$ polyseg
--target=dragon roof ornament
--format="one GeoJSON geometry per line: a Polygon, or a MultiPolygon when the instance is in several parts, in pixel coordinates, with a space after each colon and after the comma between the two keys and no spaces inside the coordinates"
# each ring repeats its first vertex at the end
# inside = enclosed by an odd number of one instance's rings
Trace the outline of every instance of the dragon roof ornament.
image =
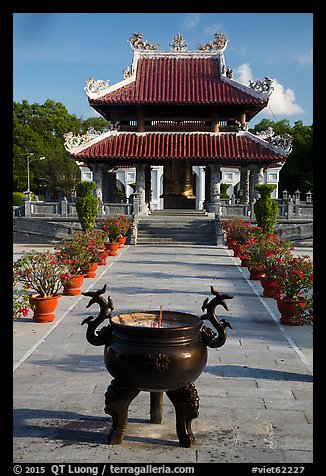
{"type": "Polygon", "coordinates": [[[215,40],[214,38],[210,43],[202,44],[198,44],[197,47],[200,51],[213,51],[211,50],[223,51],[226,47],[228,42],[228,38],[226,34],[222,33],[215,33],[214,36],[215,40]]]}
{"type": "Polygon", "coordinates": [[[88,97],[93,98],[97,97],[98,95],[109,88],[109,80],[103,81],[105,80],[96,80],[92,77],[90,77],[86,82],[86,87],[85,85],[84,89],[88,97]]]}
{"type": "MultiPolygon", "coordinates": [[[[89,143],[95,139],[101,139],[103,135],[103,132],[97,131],[92,127],[87,130],[86,134],[79,135],[81,134],[75,135],[71,132],[63,134],[64,141],[64,145],[65,149],[69,152],[75,152],[80,146],[84,146],[89,143]]],[[[117,133],[120,127],[120,123],[118,122],[115,123],[109,122],[107,127],[104,133],[110,132],[113,133],[117,133]]]]}
{"type": "Polygon", "coordinates": [[[292,150],[292,143],[293,137],[289,134],[279,135],[275,135],[274,131],[273,131],[272,127],[268,127],[265,131],[256,132],[256,136],[270,143],[279,149],[283,149],[281,150],[286,154],[290,154],[292,150]]]}
{"type": "Polygon", "coordinates": [[[267,77],[265,77],[263,81],[259,80],[253,81],[249,80],[249,87],[255,90],[256,91],[270,95],[272,92],[274,88],[272,85],[273,80],[267,77]]]}
{"type": "Polygon", "coordinates": [[[154,45],[145,40],[142,40],[143,34],[141,33],[131,33],[130,36],[128,42],[129,40],[130,45],[133,50],[156,50],[158,49],[160,45],[158,44],[154,45]]]}

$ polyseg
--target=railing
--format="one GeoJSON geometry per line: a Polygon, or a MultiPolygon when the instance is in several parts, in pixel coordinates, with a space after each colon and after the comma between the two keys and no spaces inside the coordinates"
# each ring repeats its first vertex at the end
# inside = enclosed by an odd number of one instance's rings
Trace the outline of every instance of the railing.
{"type": "MultiPolygon", "coordinates": [[[[303,202],[299,200],[294,201],[281,199],[277,200],[278,204],[278,219],[306,219],[313,220],[313,203],[309,201],[303,202]]],[[[254,204],[245,204],[237,203],[235,199],[233,198],[228,200],[222,199],[216,201],[215,206],[215,215],[222,217],[228,217],[237,216],[254,218],[254,204]]]]}
{"type": "MultiPolygon", "coordinates": [[[[13,215],[17,217],[26,217],[31,218],[36,217],[57,218],[61,217],[66,218],[77,218],[76,203],[71,203],[66,200],[63,200],[59,202],[27,201],[25,201],[20,207],[14,207],[13,215]]],[[[102,216],[119,214],[126,215],[131,215],[133,207],[131,203],[100,203],[98,216],[102,216]]]]}

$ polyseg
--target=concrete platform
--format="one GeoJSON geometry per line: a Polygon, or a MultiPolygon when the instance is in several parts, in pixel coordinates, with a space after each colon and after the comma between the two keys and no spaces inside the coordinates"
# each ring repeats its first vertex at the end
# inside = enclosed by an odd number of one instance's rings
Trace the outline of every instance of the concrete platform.
{"type": "MultiPolygon", "coordinates": [[[[165,310],[180,310],[201,316],[201,305],[206,297],[211,297],[210,286],[235,297],[228,302],[230,312],[218,307],[219,318],[226,318],[233,324],[233,330],[229,330],[227,343],[221,349],[209,349],[208,363],[204,371],[195,383],[200,398],[199,417],[191,423],[197,445],[191,448],[180,448],[176,434],[174,410],[168,398],[164,396],[162,425],[149,424],[149,393],[143,392],[130,404],[128,426],[124,441],[121,445],[111,446],[106,445],[107,434],[111,426],[111,417],[104,413],[104,394],[112,378],[106,371],[103,361],[103,348],[91,346],[85,339],[85,327],[80,325],[85,316],[99,312],[96,306],[86,310],[89,298],[83,296],[61,297],[54,323],[36,324],[28,317],[14,322],[14,463],[21,463],[186,463],[282,463],[295,464],[312,462],[312,327],[303,326],[295,340],[291,330],[280,325],[270,299],[260,297],[261,289],[247,279],[246,271],[224,246],[144,246],[128,246],[118,251],[118,256],[109,258],[107,266],[99,267],[96,278],[84,280],[83,289],[99,289],[106,283],[117,313],[133,310],[157,309],[161,304],[165,310]]],[[[15,248],[16,257],[22,250],[15,248]]]]}

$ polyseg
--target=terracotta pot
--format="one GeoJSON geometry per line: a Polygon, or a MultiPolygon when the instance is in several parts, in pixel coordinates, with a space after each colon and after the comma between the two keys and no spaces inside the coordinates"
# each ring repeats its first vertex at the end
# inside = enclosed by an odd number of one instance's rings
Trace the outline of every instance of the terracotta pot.
{"type": "Polygon", "coordinates": [[[259,268],[254,268],[250,267],[248,268],[250,273],[249,279],[252,280],[261,280],[262,277],[265,276],[263,270],[262,270],[259,268]]]}
{"type": "Polygon", "coordinates": [[[248,267],[249,265],[248,259],[246,258],[240,258],[241,260],[241,265],[239,266],[244,267],[248,267]]]}
{"type": "Polygon", "coordinates": [[[101,250],[99,254],[100,254],[100,261],[98,263],[99,267],[100,266],[106,265],[106,260],[109,254],[110,253],[106,250],[101,250]]]}
{"type": "Polygon", "coordinates": [[[243,245],[242,245],[238,243],[234,243],[232,246],[232,248],[234,252],[234,257],[239,257],[243,251],[243,245]]]}
{"type": "Polygon", "coordinates": [[[127,236],[122,236],[124,237],[120,237],[118,238],[119,248],[124,248],[125,242],[126,242],[127,236]]]}
{"type": "Polygon", "coordinates": [[[86,272],[84,277],[87,278],[95,278],[96,276],[96,271],[98,267],[98,263],[95,263],[91,265],[87,272],[86,272]]]}
{"type": "Polygon", "coordinates": [[[56,318],[54,312],[58,304],[58,300],[61,295],[57,295],[50,297],[41,297],[37,295],[30,296],[30,301],[34,307],[33,321],[43,323],[52,321],[56,318]]]}
{"type": "Polygon", "coordinates": [[[296,306],[299,306],[303,311],[306,307],[306,301],[302,300],[287,299],[281,298],[277,300],[277,305],[278,309],[281,314],[280,320],[281,324],[294,326],[303,325],[303,319],[300,317],[296,317],[298,311],[296,306]]]}
{"type": "Polygon", "coordinates": [[[279,298],[281,287],[273,278],[268,278],[264,275],[261,279],[261,284],[263,288],[263,295],[264,297],[279,298]]]}
{"type": "Polygon", "coordinates": [[[117,251],[119,248],[119,244],[118,242],[116,243],[105,243],[106,248],[109,252],[109,256],[113,256],[117,255],[117,251]]]}
{"type": "Polygon", "coordinates": [[[63,295],[74,296],[74,295],[78,295],[81,293],[80,288],[83,283],[84,279],[84,274],[80,274],[75,276],[71,278],[69,283],[65,283],[63,286],[63,295]]]}

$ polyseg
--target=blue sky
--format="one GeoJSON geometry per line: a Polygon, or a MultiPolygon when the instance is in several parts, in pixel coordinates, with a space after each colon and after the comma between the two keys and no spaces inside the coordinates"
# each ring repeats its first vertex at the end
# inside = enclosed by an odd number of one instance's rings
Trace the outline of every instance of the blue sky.
{"type": "Polygon", "coordinates": [[[313,89],[312,53],[313,49],[313,13],[14,13],[13,18],[13,80],[13,101],[21,102],[24,98],[30,103],[36,102],[42,104],[49,98],[63,103],[71,114],[86,118],[99,115],[89,106],[84,89],[86,80],[91,76],[98,80],[109,80],[110,86],[123,79],[123,70],[132,63],[133,53],[128,41],[130,33],[143,32],[143,38],[151,43],[160,44],[160,50],[168,50],[175,34],[180,32],[188,44],[188,50],[196,50],[199,43],[210,42],[215,32],[226,33],[230,41],[224,54],[226,65],[233,69],[233,78],[247,85],[249,79],[262,79],[266,76],[274,80],[274,90],[270,99],[270,107],[261,112],[249,123],[250,127],[266,117],[272,120],[288,119],[292,124],[299,119],[308,126],[313,123],[312,99],[313,89]]]}

